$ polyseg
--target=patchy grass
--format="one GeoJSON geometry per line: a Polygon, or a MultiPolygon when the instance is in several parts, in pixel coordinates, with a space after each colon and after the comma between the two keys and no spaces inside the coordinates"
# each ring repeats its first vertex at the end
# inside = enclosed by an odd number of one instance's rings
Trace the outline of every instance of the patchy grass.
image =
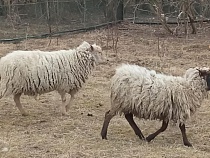
{"type": "MultiPolygon", "coordinates": [[[[149,143],[139,140],[123,116],[115,116],[111,121],[108,131],[108,140],[102,140],[100,136],[100,132],[103,122],[105,113],[109,108],[109,81],[114,72],[116,67],[122,63],[133,63],[157,70],[157,71],[175,75],[182,75],[187,68],[197,66],[210,66],[210,60],[209,42],[210,32],[201,33],[202,31],[197,35],[191,35],[187,41],[184,37],[179,38],[162,35],[160,39],[160,51],[158,57],[157,44],[157,36],[153,32],[158,28],[141,25],[122,24],[120,32],[117,58],[115,53],[111,49],[104,49],[106,56],[110,61],[106,64],[99,65],[85,85],[78,93],[74,102],[69,111],[69,116],[62,116],[59,107],[61,104],[61,100],[58,94],[54,92],[42,95],[37,101],[32,97],[22,96],[21,99],[24,108],[30,115],[26,117],[21,116],[14,104],[12,97],[0,99],[0,116],[0,157],[15,158],[43,157],[47,158],[88,157],[133,157],[156,158],[158,157],[177,158],[197,157],[206,158],[210,157],[210,113],[209,100],[205,100],[201,107],[196,114],[187,124],[187,135],[194,148],[185,147],[182,142],[181,133],[178,127],[170,125],[166,131],[158,136],[155,140],[149,143]]],[[[48,46],[50,39],[28,40],[18,44],[0,44],[1,56],[2,56],[13,50],[21,49],[26,50],[40,49],[41,50],[52,50],[67,49],[78,46],[84,40],[91,42],[98,42],[99,36],[104,40],[100,42],[104,48],[106,45],[106,30],[95,31],[73,35],[66,35],[58,39],[58,46],[57,40],[53,38],[50,45],[48,46]]],[[[159,121],[147,121],[134,118],[145,136],[152,133],[162,125],[159,121]]]]}

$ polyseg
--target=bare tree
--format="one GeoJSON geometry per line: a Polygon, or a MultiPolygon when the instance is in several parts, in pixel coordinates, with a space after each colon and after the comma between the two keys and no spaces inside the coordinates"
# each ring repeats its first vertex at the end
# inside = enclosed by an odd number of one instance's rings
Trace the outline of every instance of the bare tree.
{"type": "Polygon", "coordinates": [[[156,14],[163,27],[171,34],[173,34],[173,32],[167,24],[166,18],[164,13],[163,10],[163,5],[162,0],[154,0],[149,2],[153,5],[152,9],[153,7],[154,11],[156,14]]]}
{"type": "MultiPolygon", "coordinates": [[[[196,34],[195,20],[194,9],[195,11],[193,4],[196,2],[193,0],[180,0],[182,1],[173,0],[169,1],[172,2],[169,4],[173,5],[178,8],[178,11],[179,13],[177,17],[178,20],[178,27],[174,29],[176,30],[172,30],[167,23],[167,21],[168,17],[165,14],[163,10],[163,5],[165,1],[161,0],[148,0],[143,2],[146,3],[150,4],[151,8],[155,14],[158,18],[162,25],[168,33],[176,35],[177,33],[178,28],[180,28],[180,26],[179,24],[182,23],[181,19],[183,18],[184,27],[185,31],[185,34],[187,34],[188,24],[189,23],[192,29],[192,34],[196,34]]],[[[142,3],[139,0],[135,2],[142,3]]],[[[201,0],[203,4],[205,0],[201,0]]],[[[134,14],[136,9],[136,7],[134,10],[134,14]]],[[[138,5],[137,3],[136,6],[138,5]]]]}

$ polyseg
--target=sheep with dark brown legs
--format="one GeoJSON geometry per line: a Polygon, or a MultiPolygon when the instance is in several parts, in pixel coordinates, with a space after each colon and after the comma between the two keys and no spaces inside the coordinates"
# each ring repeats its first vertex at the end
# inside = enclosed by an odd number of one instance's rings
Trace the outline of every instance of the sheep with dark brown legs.
{"type": "Polygon", "coordinates": [[[191,68],[186,71],[183,77],[176,76],[178,77],[161,74],[157,74],[155,71],[146,69],[146,68],[135,65],[125,65],[125,64],[118,68],[117,69],[115,74],[111,80],[111,109],[106,112],[102,130],[101,133],[102,139],[107,139],[107,130],[110,120],[117,114],[124,114],[126,119],[127,120],[137,136],[141,139],[145,139],[143,134],[136,124],[133,119],[133,115],[137,117],[152,120],[162,120],[162,127],[154,133],[145,138],[149,142],[154,139],[157,135],[166,130],[168,125],[169,121],[173,121],[178,124],[182,134],[184,145],[188,146],[192,146],[188,140],[186,134],[185,122],[196,112],[196,109],[200,107],[203,100],[207,97],[207,93],[210,89],[210,69],[205,67],[201,68],[191,68]]]}

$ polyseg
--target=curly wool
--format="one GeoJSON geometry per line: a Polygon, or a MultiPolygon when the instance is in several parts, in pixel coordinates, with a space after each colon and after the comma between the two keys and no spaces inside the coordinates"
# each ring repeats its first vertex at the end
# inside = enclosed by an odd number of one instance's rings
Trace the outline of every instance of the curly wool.
{"type": "Polygon", "coordinates": [[[14,94],[13,95],[21,93],[32,96],[56,90],[59,92],[69,93],[72,89],[77,90],[82,87],[82,83],[84,83],[95,66],[95,58],[89,51],[85,51],[91,46],[86,42],[82,42],[84,43],[77,48],[72,50],[62,50],[49,52],[39,51],[14,51],[5,56],[0,59],[0,75],[1,79],[0,86],[0,91],[1,97],[5,97],[9,95],[14,94]]]}
{"type": "Polygon", "coordinates": [[[112,111],[120,114],[125,113],[133,113],[136,117],[153,120],[157,119],[162,120],[172,120],[176,123],[184,123],[191,115],[195,113],[196,109],[201,106],[202,100],[207,97],[206,82],[199,75],[199,71],[192,68],[188,69],[183,77],[178,77],[161,74],[157,74],[154,70],[151,71],[143,67],[135,65],[127,65],[125,64],[118,68],[117,69],[115,74],[111,80],[111,93],[112,111]]]}

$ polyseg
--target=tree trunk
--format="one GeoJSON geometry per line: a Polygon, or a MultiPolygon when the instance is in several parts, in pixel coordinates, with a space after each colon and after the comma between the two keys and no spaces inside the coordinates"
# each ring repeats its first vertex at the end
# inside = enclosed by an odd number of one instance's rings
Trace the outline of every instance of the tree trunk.
{"type": "Polygon", "coordinates": [[[119,20],[123,20],[124,9],[123,0],[107,0],[106,3],[105,7],[108,8],[104,10],[106,10],[106,18],[108,22],[118,21],[119,20]]]}
{"type": "Polygon", "coordinates": [[[117,8],[117,12],[116,15],[117,13],[116,18],[117,22],[119,20],[123,20],[124,18],[123,19],[124,11],[124,7],[123,0],[119,0],[117,8]]]}

